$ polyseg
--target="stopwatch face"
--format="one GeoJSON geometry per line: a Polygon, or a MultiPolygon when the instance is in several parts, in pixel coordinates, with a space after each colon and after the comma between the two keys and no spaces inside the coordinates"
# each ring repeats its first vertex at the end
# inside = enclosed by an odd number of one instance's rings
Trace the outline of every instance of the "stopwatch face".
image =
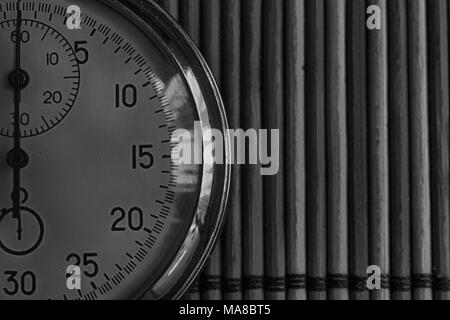
{"type": "Polygon", "coordinates": [[[226,123],[220,98],[209,71],[197,50],[170,17],[150,1],[50,0],[17,2],[1,0],[0,5],[0,235],[0,299],[119,299],[140,298],[163,299],[179,297],[198,273],[216,239],[222,222],[228,187],[229,166],[213,164],[178,164],[173,159],[175,146],[180,146],[175,134],[180,128],[198,138],[183,142],[198,150],[212,141],[206,131],[212,127],[224,131],[226,123]],[[18,171],[14,163],[22,158],[13,152],[18,141],[27,158],[18,171]],[[20,86],[20,113],[16,113],[16,94],[20,86]],[[17,68],[17,50],[20,46],[20,68],[17,68]],[[18,7],[21,12],[20,29],[18,25],[18,7]]]}

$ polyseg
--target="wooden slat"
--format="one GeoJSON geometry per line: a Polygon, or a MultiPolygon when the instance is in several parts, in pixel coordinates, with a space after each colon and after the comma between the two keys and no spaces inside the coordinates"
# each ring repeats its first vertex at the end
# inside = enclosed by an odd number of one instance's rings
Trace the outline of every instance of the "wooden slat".
{"type": "MultiPolygon", "coordinates": [[[[244,167],[243,174],[242,204],[243,208],[243,264],[244,286],[244,298],[251,300],[264,300],[263,282],[264,278],[264,253],[263,212],[263,181],[259,165],[249,165],[244,167]]],[[[242,4],[242,103],[241,113],[242,125],[245,129],[262,129],[262,102],[261,81],[262,27],[262,0],[244,0],[242,4]]]]}
{"type": "Polygon", "coordinates": [[[387,50],[387,8],[385,0],[367,0],[367,6],[378,5],[381,10],[382,21],[380,30],[371,30],[367,31],[368,63],[369,135],[369,161],[370,183],[369,187],[370,193],[370,264],[379,266],[384,276],[383,289],[372,291],[372,299],[390,299],[389,290],[386,286],[386,276],[390,274],[389,240],[389,183],[388,140],[388,81],[387,67],[388,63],[387,50]]]}
{"type": "Polygon", "coordinates": [[[409,133],[408,82],[408,51],[407,28],[407,13],[406,0],[399,0],[395,1],[388,1],[389,51],[389,119],[390,183],[391,261],[391,286],[392,298],[398,300],[409,300],[411,296],[411,284],[410,279],[411,273],[410,240],[410,187],[409,178],[410,174],[409,133]]]}
{"type": "Polygon", "coordinates": [[[347,124],[346,113],[347,109],[346,86],[346,50],[345,35],[346,27],[345,0],[326,2],[326,94],[327,162],[328,190],[327,202],[328,240],[328,283],[329,293],[328,298],[332,300],[343,300],[348,299],[348,239],[347,172],[347,124]]]}
{"type": "Polygon", "coordinates": [[[450,299],[450,292],[448,286],[450,274],[450,235],[449,214],[450,210],[449,161],[449,68],[448,59],[449,55],[448,46],[448,4],[446,0],[427,1],[428,23],[429,79],[429,97],[431,173],[431,194],[433,249],[433,267],[435,279],[434,294],[434,299],[450,299]]]}
{"type": "Polygon", "coordinates": [[[200,0],[179,0],[179,20],[181,24],[192,39],[200,47],[201,32],[200,19],[201,12],[200,7],[200,0]]]}
{"type": "Polygon", "coordinates": [[[308,298],[313,300],[318,299],[325,300],[327,296],[326,289],[326,277],[327,269],[326,254],[327,250],[326,239],[326,175],[325,100],[324,92],[325,88],[325,49],[324,0],[306,0],[306,66],[306,110],[305,114],[306,124],[306,206],[307,222],[307,276],[308,298]]]}
{"type": "MultiPolygon", "coordinates": [[[[202,0],[201,5],[201,14],[202,30],[201,37],[202,51],[209,66],[215,77],[217,83],[220,87],[221,73],[221,24],[219,23],[221,16],[221,0],[202,0]]],[[[219,300],[222,298],[221,285],[221,243],[219,242],[212,254],[201,278],[201,295],[203,300],[219,300]]]]}
{"type": "Polygon", "coordinates": [[[412,246],[413,297],[417,300],[432,300],[431,279],[432,266],[431,241],[431,219],[429,141],[428,122],[428,91],[426,15],[426,0],[408,0],[409,70],[409,91],[411,155],[411,200],[412,246]]]}
{"type": "MultiPolygon", "coordinates": [[[[222,92],[227,112],[230,128],[240,128],[241,96],[240,76],[241,76],[240,62],[241,46],[241,0],[228,0],[222,3],[222,28],[223,32],[222,43],[222,92]]],[[[233,167],[228,216],[224,231],[222,261],[223,268],[224,288],[223,297],[228,300],[242,298],[242,218],[241,195],[241,168],[237,165],[233,167]]]]}
{"type": "Polygon", "coordinates": [[[304,0],[287,0],[285,1],[286,59],[285,65],[286,125],[286,144],[290,150],[286,155],[286,219],[287,287],[288,299],[295,300],[303,300],[307,299],[306,288],[306,220],[305,185],[306,181],[305,174],[305,83],[304,74],[305,52],[304,40],[305,32],[304,15],[305,4],[304,0]]]}
{"type": "Polygon", "coordinates": [[[284,208],[284,169],[282,157],[284,150],[283,145],[284,115],[283,58],[283,0],[263,0],[263,15],[264,19],[263,36],[263,65],[264,119],[264,128],[280,130],[280,170],[277,175],[264,177],[264,201],[265,227],[265,261],[266,288],[265,298],[271,300],[285,299],[285,276],[286,270],[285,251],[284,208]]]}
{"type": "MultiPolygon", "coordinates": [[[[192,39],[197,45],[200,43],[200,4],[199,0],[178,0],[178,5],[172,0],[162,0],[164,6],[173,16],[177,16],[179,21],[185,30],[192,39]]],[[[185,298],[185,299],[190,300],[200,300],[201,296],[200,297],[199,279],[196,279],[195,282],[191,286],[185,298]]]]}
{"type": "Polygon", "coordinates": [[[356,0],[351,0],[347,2],[348,12],[348,33],[347,37],[348,63],[347,67],[348,105],[349,159],[349,264],[350,286],[350,298],[356,300],[367,300],[369,296],[366,281],[369,262],[368,208],[368,156],[367,111],[366,48],[366,6],[364,1],[356,0]]]}
{"type": "MultiPolygon", "coordinates": [[[[369,299],[450,299],[450,178],[449,84],[448,19],[450,7],[446,0],[185,0],[160,0],[182,23],[202,49],[212,69],[222,83],[222,91],[231,127],[281,129],[280,161],[285,164],[276,176],[262,178],[259,166],[234,167],[229,214],[222,243],[223,253],[217,250],[203,275],[203,284],[218,285],[220,276],[225,280],[223,295],[217,286],[206,288],[201,295],[205,299],[285,299],[369,299]],[[365,286],[366,270],[369,265],[380,266],[383,274],[382,289],[369,292],[365,286]],[[366,8],[373,4],[381,8],[382,30],[367,30],[366,25],[366,8]],[[435,278],[433,292],[431,288],[432,272],[435,278]],[[262,287],[263,273],[265,277],[265,292],[262,287]],[[345,287],[349,279],[350,293],[345,287]]],[[[192,298],[199,298],[194,285],[192,298]]]]}

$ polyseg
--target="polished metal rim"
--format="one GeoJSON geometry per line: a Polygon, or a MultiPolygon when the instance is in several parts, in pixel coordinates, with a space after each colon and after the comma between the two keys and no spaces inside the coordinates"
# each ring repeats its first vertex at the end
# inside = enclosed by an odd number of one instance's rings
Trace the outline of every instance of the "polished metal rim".
{"type": "Polygon", "coordinates": [[[160,50],[171,58],[178,67],[189,90],[196,93],[192,95],[199,120],[201,122],[203,145],[212,143],[211,136],[204,133],[212,128],[218,129],[224,132],[226,164],[203,164],[202,169],[201,186],[195,214],[185,238],[174,259],[157,282],[139,296],[143,299],[180,299],[200,272],[214,246],[223,225],[230,183],[230,138],[227,134],[228,125],[223,104],[215,80],[205,61],[193,42],[175,21],[174,19],[152,1],[132,0],[98,0],[118,11],[136,25],[153,41],[159,46],[160,50]]]}

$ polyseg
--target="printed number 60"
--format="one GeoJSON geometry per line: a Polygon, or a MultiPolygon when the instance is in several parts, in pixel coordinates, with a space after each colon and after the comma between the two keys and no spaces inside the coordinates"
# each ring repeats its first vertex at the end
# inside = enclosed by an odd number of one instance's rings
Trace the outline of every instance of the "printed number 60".
{"type": "Polygon", "coordinates": [[[81,10],[79,6],[75,5],[70,5],[67,9],[66,13],[70,15],[70,16],[67,20],[67,21],[66,25],[69,30],[80,30],[81,28],[81,10]]]}

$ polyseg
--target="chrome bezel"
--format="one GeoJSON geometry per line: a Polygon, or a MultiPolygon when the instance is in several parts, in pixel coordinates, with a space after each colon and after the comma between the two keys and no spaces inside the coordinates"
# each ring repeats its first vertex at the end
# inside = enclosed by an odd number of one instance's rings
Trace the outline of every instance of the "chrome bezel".
{"type": "Polygon", "coordinates": [[[197,200],[197,208],[192,220],[189,230],[185,237],[182,245],[170,265],[156,283],[146,288],[144,293],[140,294],[139,298],[146,299],[180,299],[200,272],[216,242],[223,224],[230,183],[230,139],[227,133],[228,125],[222,100],[217,86],[213,76],[205,61],[194,43],[172,17],[152,1],[132,0],[97,0],[114,9],[136,25],[177,63],[184,77],[189,89],[197,94],[191,96],[195,101],[196,112],[202,125],[203,146],[213,143],[205,132],[212,128],[219,129],[224,133],[225,143],[225,153],[226,164],[203,164],[202,168],[201,187],[200,194],[197,200]]]}

